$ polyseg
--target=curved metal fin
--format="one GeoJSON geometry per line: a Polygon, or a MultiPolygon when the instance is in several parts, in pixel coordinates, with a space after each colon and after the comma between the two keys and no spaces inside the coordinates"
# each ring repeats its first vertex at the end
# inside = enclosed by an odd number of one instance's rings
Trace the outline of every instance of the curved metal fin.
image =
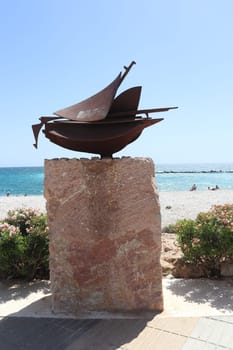
{"type": "Polygon", "coordinates": [[[118,112],[125,112],[125,115],[127,115],[127,117],[134,117],[136,113],[132,113],[132,111],[137,111],[138,106],[141,94],[141,90],[142,88],[141,86],[137,86],[129,89],[123,92],[118,96],[117,96],[112,105],[108,115],[107,118],[108,119],[116,118],[118,112]],[[131,111],[131,114],[126,112],[131,111]]]}
{"type": "Polygon", "coordinates": [[[40,117],[39,120],[41,121],[40,124],[36,124],[32,125],[33,135],[34,133],[35,143],[32,145],[36,148],[38,148],[38,139],[40,131],[44,124],[45,124],[50,121],[58,119],[60,119],[60,117],[40,117]]]}
{"type": "Polygon", "coordinates": [[[35,143],[32,145],[36,148],[38,148],[38,139],[40,131],[43,125],[42,121],[40,124],[36,124],[32,125],[33,134],[34,134],[35,143]]]}

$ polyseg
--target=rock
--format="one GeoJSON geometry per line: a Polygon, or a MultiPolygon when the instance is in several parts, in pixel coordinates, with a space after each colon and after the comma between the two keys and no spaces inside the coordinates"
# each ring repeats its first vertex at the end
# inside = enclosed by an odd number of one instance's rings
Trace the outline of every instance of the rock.
{"type": "Polygon", "coordinates": [[[174,266],[172,270],[172,275],[177,278],[197,278],[206,277],[206,272],[201,265],[193,264],[189,263],[185,263],[182,259],[178,259],[174,262],[174,266]]]}
{"type": "Polygon", "coordinates": [[[220,264],[220,272],[221,276],[226,277],[232,277],[233,275],[233,263],[224,262],[220,264]]]}
{"type": "Polygon", "coordinates": [[[159,200],[157,189],[154,182],[154,166],[151,159],[143,158],[126,158],[119,159],[87,160],[71,159],[45,160],[45,193],[50,235],[50,262],[52,302],[54,312],[77,313],[84,311],[122,311],[163,310],[162,283],[162,272],[160,263],[161,243],[161,224],[159,200]]]}
{"type": "Polygon", "coordinates": [[[164,276],[168,273],[170,273],[173,268],[173,265],[176,260],[182,257],[182,255],[181,251],[176,242],[176,234],[166,233],[162,233],[162,245],[161,258],[161,262],[163,273],[164,276]]]}

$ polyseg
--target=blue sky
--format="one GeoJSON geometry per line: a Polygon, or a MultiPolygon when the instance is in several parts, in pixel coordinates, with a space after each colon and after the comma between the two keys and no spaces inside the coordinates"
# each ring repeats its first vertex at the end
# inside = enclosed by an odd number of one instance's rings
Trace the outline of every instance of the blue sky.
{"type": "Polygon", "coordinates": [[[32,166],[43,165],[44,159],[63,157],[90,157],[91,155],[66,150],[52,143],[41,134],[37,151],[32,145],[34,141],[31,126],[43,115],[51,115],[55,111],[80,101],[96,93],[110,83],[121,70],[133,60],[137,62],[119,89],[118,93],[132,86],[142,85],[140,108],[150,108],[172,106],[179,106],[180,109],[161,114],[153,114],[152,117],[165,117],[164,121],[145,130],[140,138],[115,155],[152,157],[156,163],[232,162],[233,137],[232,98],[233,92],[233,23],[232,19],[233,5],[232,0],[143,0],[95,0],[42,0],[38,1],[20,0],[1,1],[0,22],[1,53],[0,58],[1,113],[0,166],[32,166]]]}

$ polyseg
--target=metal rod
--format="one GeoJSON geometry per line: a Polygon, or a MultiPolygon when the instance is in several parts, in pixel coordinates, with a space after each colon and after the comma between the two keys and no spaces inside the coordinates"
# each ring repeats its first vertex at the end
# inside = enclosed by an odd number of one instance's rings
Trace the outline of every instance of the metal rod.
{"type": "Polygon", "coordinates": [[[123,81],[126,76],[129,72],[133,65],[137,63],[134,61],[132,61],[128,67],[124,66],[125,71],[122,76],[121,79],[121,83],[123,81]]]}
{"type": "Polygon", "coordinates": [[[136,110],[132,110],[120,112],[112,113],[108,114],[109,117],[114,117],[128,115],[144,114],[160,112],[165,112],[170,110],[171,109],[176,109],[179,107],[167,107],[163,108],[159,108],[149,109],[136,110]]]}

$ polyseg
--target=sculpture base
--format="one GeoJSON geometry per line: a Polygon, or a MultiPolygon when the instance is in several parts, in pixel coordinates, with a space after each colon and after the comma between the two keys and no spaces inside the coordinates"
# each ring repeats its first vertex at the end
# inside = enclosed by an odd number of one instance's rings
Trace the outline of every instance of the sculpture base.
{"type": "Polygon", "coordinates": [[[83,312],[96,311],[120,312],[161,311],[163,307],[162,286],[162,275],[160,262],[161,244],[161,229],[159,200],[154,180],[154,165],[152,160],[147,158],[123,158],[121,159],[63,159],[45,160],[45,194],[50,235],[50,271],[52,298],[52,308],[54,312],[78,314],[83,312]]]}

